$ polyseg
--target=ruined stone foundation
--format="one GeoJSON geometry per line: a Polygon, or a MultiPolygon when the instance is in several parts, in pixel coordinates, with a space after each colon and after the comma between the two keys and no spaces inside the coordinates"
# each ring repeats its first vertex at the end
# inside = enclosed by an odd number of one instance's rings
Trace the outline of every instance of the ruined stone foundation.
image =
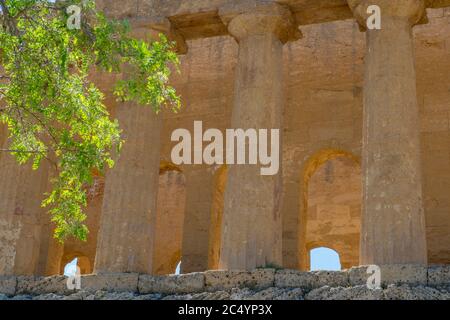
{"type": "Polygon", "coordinates": [[[450,266],[423,267],[415,265],[391,265],[381,267],[381,287],[376,289],[369,289],[367,285],[367,266],[357,267],[342,271],[327,271],[305,272],[283,269],[259,269],[252,271],[212,271],[179,275],[153,276],[145,274],[129,273],[86,275],[81,277],[81,290],[75,291],[67,289],[67,277],[62,276],[40,277],[25,276],[0,278],[0,300],[166,300],[450,300],[450,266]]]}

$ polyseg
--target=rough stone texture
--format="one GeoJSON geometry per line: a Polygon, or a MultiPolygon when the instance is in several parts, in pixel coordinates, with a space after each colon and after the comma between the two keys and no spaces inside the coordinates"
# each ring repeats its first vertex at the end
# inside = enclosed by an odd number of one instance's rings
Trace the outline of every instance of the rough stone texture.
{"type": "Polygon", "coordinates": [[[13,295],[16,293],[17,279],[15,276],[0,276],[0,293],[6,295],[13,295]]]}
{"type": "Polygon", "coordinates": [[[109,274],[87,275],[81,277],[81,286],[83,290],[88,291],[97,291],[101,290],[105,291],[126,292],[138,292],[138,284],[139,274],[135,273],[123,273],[121,274],[109,274]]]}
{"type": "Polygon", "coordinates": [[[440,266],[433,266],[428,268],[428,285],[431,286],[446,285],[450,285],[450,266],[448,265],[442,265],[440,266]]]}
{"type": "Polygon", "coordinates": [[[373,290],[369,289],[365,286],[358,286],[346,288],[339,287],[335,288],[328,287],[323,287],[319,289],[316,289],[308,293],[305,298],[307,300],[448,300],[450,297],[448,290],[438,290],[434,288],[426,287],[422,286],[412,287],[405,285],[399,286],[391,285],[384,290],[380,289],[373,290]]]}
{"type": "MultiPolygon", "coordinates": [[[[230,0],[191,0],[186,2],[178,0],[126,0],[119,3],[111,3],[107,0],[96,0],[99,6],[106,9],[107,13],[115,17],[124,18],[134,18],[136,24],[141,25],[153,25],[160,28],[165,25],[165,16],[171,17],[172,26],[186,39],[196,39],[204,37],[220,36],[227,33],[226,28],[217,14],[218,9],[225,5],[229,5],[230,0]]],[[[338,20],[348,19],[353,16],[346,0],[274,0],[278,3],[289,5],[298,24],[304,25],[321,23],[338,20]]],[[[428,6],[432,8],[438,8],[450,5],[450,0],[427,0],[428,6]]],[[[249,0],[232,1],[238,4],[240,2],[251,2],[249,0]]]]}
{"type": "Polygon", "coordinates": [[[166,294],[199,292],[204,290],[205,286],[205,275],[201,273],[191,273],[191,274],[160,276],[140,275],[139,280],[138,287],[139,293],[162,293],[166,294]]]}
{"type": "Polygon", "coordinates": [[[212,189],[214,173],[212,169],[207,166],[202,166],[198,165],[186,171],[186,205],[183,229],[184,228],[182,247],[181,272],[186,273],[208,270],[208,263],[209,229],[210,223],[213,191],[212,189]]]}
{"type": "Polygon", "coordinates": [[[161,163],[160,169],[158,197],[155,235],[155,239],[153,269],[153,273],[158,275],[175,273],[177,266],[181,260],[181,256],[183,239],[183,226],[185,214],[186,188],[186,178],[183,172],[177,167],[167,163],[161,163]]]}
{"type": "Polygon", "coordinates": [[[264,289],[260,291],[255,291],[247,288],[238,290],[232,290],[230,296],[230,300],[303,300],[304,294],[302,288],[295,288],[291,289],[270,287],[271,288],[264,289]]]}
{"type": "MultiPolygon", "coordinates": [[[[305,241],[307,251],[319,247],[326,247],[331,248],[338,253],[342,268],[348,268],[359,264],[359,250],[361,215],[361,174],[360,161],[355,157],[345,156],[335,157],[335,154],[331,153],[315,164],[314,173],[307,183],[308,187],[306,198],[307,202],[306,230],[305,241]]],[[[309,269],[309,259],[307,259],[307,269],[309,269]]]]}
{"type": "Polygon", "coordinates": [[[213,197],[211,209],[211,214],[209,231],[208,260],[208,270],[217,270],[219,267],[220,251],[222,230],[223,214],[223,207],[224,195],[227,179],[227,165],[223,165],[216,169],[214,176],[213,192],[213,197]]]}
{"type": "Polygon", "coordinates": [[[17,281],[16,295],[22,295],[26,294],[30,295],[49,294],[54,294],[63,295],[67,294],[71,292],[67,287],[67,277],[63,276],[37,277],[35,276],[18,276],[17,281]]]}
{"type": "Polygon", "coordinates": [[[153,252],[159,178],[160,158],[159,154],[160,136],[162,122],[160,116],[156,115],[151,108],[145,108],[132,103],[125,103],[117,108],[116,115],[120,121],[126,143],[113,170],[108,171],[106,177],[105,192],[99,231],[94,271],[98,273],[103,272],[131,272],[152,273],[153,265],[153,252]]]}
{"type": "Polygon", "coordinates": [[[384,296],[386,300],[450,300],[450,294],[447,289],[447,291],[442,291],[432,288],[422,286],[414,287],[409,287],[405,285],[401,286],[390,285],[387,289],[384,290],[384,296]]]}
{"type": "Polygon", "coordinates": [[[142,295],[131,292],[121,292],[121,293],[101,291],[93,292],[82,291],[68,295],[60,295],[52,293],[37,295],[22,295],[11,297],[0,294],[0,300],[238,300],[242,301],[251,300],[450,300],[450,293],[448,289],[443,290],[427,287],[409,287],[404,285],[399,287],[393,286],[383,290],[370,290],[363,286],[346,288],[338,287],[333,288],[329,287],[324,287],[313,290],[305,294],[303,290],[299,288],[269,288],[259,291],[255,291],[247,288],[241,289],[235,289],[230,292],[224,291],[195,293],[178,295],[146,294],[142,295]]]}
{"type": "Polygon", "coordinates": [[[228,290],[234,288],[267,288],[273,286],[275,277],[275,269],[261,269],[260,270],[248,271],[209,271],[205,272],[205,286],[207,291],[228,290]]]}
{"type": "MultiPolygon", "coordinates": [[[[30,163],[20,166],[12,155],[4,152],[0,152],[0,171],[1,175],[0,184],[0,275],[23,275],[44,274],[47,261],[47,242],[50,237],[50,217],[42,207],[41,203],[44,198],[44,193],[48,191],[48,182],[50,166],[46,161],[38,170],[33,170],[30,163]]],[[[0,149],[9,150],[8,140],[4,139],[0,149]]]]}
{"type": "Polygon", "coordinates": [[[365,63],[362,161],[363,173],[363,207],[361,229],[361,264],[397,264],[408,263],[427,264],[427,255],[425,221],[422,200],[421,145],[419,127],[419,107],[417,97],[414,46],[412,27],[419,22],[425,13],[425,2],[416,0],[394,1],[379,0],[373,1],[351,1],[354,5],[355,16],[362,25],[366,26],[368,6],[374,4],[379,6],[383,14],[381,30],[366,30],[367,51],[365,63]]]}
{"type": "MultiPolygon", "coordinates": [[[[420,285],[427,285],[427,267],[418,265],[386,265],[380,266],[381,276],[381,285],[385,287],[389,284],[397,284],[420,285]]],[[[370,274],[367,273],[367,266],[362,266],[360,267],[353,267],[348,272],[350,285],[354,286],[366,284],[370,274]]]]}
{"type": "MultiPolygon", "coordinates": [[[[339,272],[296,272],[292,270],[257,270],[253,272],[224,272],[220,271],[188,274],[177,276],[157,276],[130,274],[108,274],[83,276],[81,280],[81,291],[68,290],[66,286],[67,278],[62,276],[50,277],[18,277],[16,290],[15,279],[11,277],[0,279],[0,300],[161,300],[305,300],[450,300],[450,285],[444,277],[444,282],[440,282],[437,276],[433,278],[434,284],[422,285],[410,281],[407,285],[405,274],[409,274],[409,279],[419,278],[411,274],[416,270],[420,276],[422,272],[416,268],[390,268],[391,276],[395,270],[403,281],[399,281],[395,278],[386,281],[382,289],[370,290],[365,284],[350,285],[348,279],[356,269],[339,272]]],[[[443,271],[444,266],[439,270],[443,271]]]]}
{"type": "Polygon", "coordinates": [[[333,286],[349,286],[349,276],[347,272],[328,271],[305,272],[294,270],[278,270],[275,275],[275,286],[280,287],[297,287],[306,288],[310,289],[319,288],[326,285],[333,286]]]}
{"type": "MultiPolygon", "coordinates": [[[[283,246],[283,267],[308,269],[308,251],[317,246],[333,248],[339,253],[344,267],[354,264],[359,255],[355,241],[359,234],[354,227],[357,217],[356,200],[362,197],[352,181],[356,181],[360,170],[357,165],[349,166],[346,158],[361,159],[362,139],[364,58],[366,57],[365,34],[359,32],[346,1],[326,0],[280,1],[289,5],[298,23],[302,24],[303,39],[286,44],[283,48],[283,60],[278,65],[283,67],[284,85],[283,160],[282,226],[283,246]],[[318,240],[312,240],[308,247],[304,237],[317,221],[318,240]],[[326,199],[321,198],[329,183],[342,186],[335,193],[326,192],[326,199]],[[334,204],[329,207],[309,208],[313,204],[334,204]],[[320,167],[316,162],[325,154],[325,160],[320,167]],[[345,172],[350,178],[339,177],[339,172],[345,172]],[[339,235],[341,240],[335,242],[333,235],[339,235]],[[351,207],[349,219],[346,207],[351,207]],[[313,21],[320,24],[307,25],[313,21]],[[327,213],[336,213],[335,218],[327,213]]],[[[182,97],[183,109],[177,114],[164,112],[164,123],[161,140],[161,160],[169,161],[171,148],[170,135],[175,128],[191,128],[193,120],[202,120],[207,128],[230,129],[239,46],[229,33],[217,10],[228,0],[156,1],[134,0],[108,4],[108,11],[128,17],[140,14],[150,16],[173,16],[172,24],[188,40],[189,52],[181,58],[181,75],[173,74],[173,83],[182,97]],[[198,39],[211,35],[220,35],[214,38],[198,39]]],[[[450,263],[450,221],[448,214],[450,207],[450,98],[448,77],[450,73],[450,14],[449,1],[439,1],[441,9],[428,10],[429,22],[413,27],[414,42],[408,37],[409,48],[415,50],[418,115],[419,120],[414,127],[420,134],[423,205],[425,211],[428,264],[450,263]]],[[[15,216],[16,208],[38,207],[42,198],[35,187],[30,191],[30,178],[25,173],[18,178],[16,164],[9,162],[5,165],[5,153],[0,153],[1,190],[0,203],[0,269],[12,273],[22,268],[27,273],[37,273],[35,266],[41,271],[49,264],[53,266],[48,274],[61,272],[63,256],[91,256],[75,246],[65,252],[47,253],[47,241],[51,228],[37,221],[38,213],[27,209],[15,216]],[[21,180],[18,189],[9,187],[17,180],[21,180]],[[28,227],[23,229],[20,220],[25,220],[28,227]],[[12,264],[23,266],[13,272],[12,264]],[[39,229],[48,233],[39,235],[39,229]]],[[[217,258],[220,245],[219,213],[211,222],[219,232],[215,232],[211,253],[205,252],[207,245],[197,246],[195,233],[185,234],[199,254],[192,257],[192,265],[204,266],[207,255],[214,268],[218,268],[217,258]]],[[[107,94],[106,102],[114,118],[121,115],[116,112],[118,105],[111,95],[112,82],[103,74],[93,79],[107,94]]],[[[197,230],[202,230],[202,242],[208,226],[199,221],[197,230]]],[[[135,172],[134,164],[128,163],[124,175],[135,172]]],[[[193,184],[192,188],[207,190],[208,186],[193,184]]],[[[142,189],[134,183],[129,183],[129,189],[142,189]]],[[[0,142],[5,142],[4,131],[0,130],[0,142]]],[[[93,203],[93,211],[100,215],[93,203]]],[[[438,1],[434,1],[430,6],[437,6],[438,1]]],[[[210,189],[215,192],[217,188],[211,185],[210,189]]],[[[146,150],[155,147],[153,142],[146,150]]],[[[201,216],[207,216],[207,212],[202,211],[201,216]]],[[[395,224],[388,224],[385,231],[395,224]]],[[[403,245],[402,238],[396,245],[403,245]]],[[[136,138],[136,144],[144,142],[136,138]]]]}
{"type": "Polygon", "coordinates": [[[316,278],[313,273],[304,272],[295,270],[281,270],[276,272],[275,277],[275,286],[280,287],[297,287],[310,288],[314,287],[315,282],[316,278]]]}
{"type": "MultiPolygon", "coordinates": [[[[228,20],[228,13],[224,13],[230,32],[239,44],[231,128],[252,129],[273,129],[281,128],[283,111],[283,73],[280,67],[283,60],[283,44],[291,37],[283,35],[292,28],[289,10],[279,5],[265,2],[268,5],[257,5],[251,8],[243,7],[241,13],[228,20]]],[[[282,166],[279,162],[279,170],[271,175],[261,175],[262,164],[237,165],[229,166],[227,183],[224,198],[223,222],[219,265],[219,269],[251,270],[258,267],[264,267],[270,264],[280,266],[282,262],[282,231],[281,210],[282,166]]],[[[280,138],[278,146],[282,151],[282,139],[280,138]]],[[[236,155],[232,161],[236,162],[236,155]]]]}
{"type": "Polygon", "coordinates": [[[376,290],[371,290],[364,286],[357,286],[348,288],[338,287],[333,287],[325,286],[311,291],[306,295],[305,300],[355,300],[353,299],[362,300],[380,300],[384,298],[382,289],[376,290]]]}

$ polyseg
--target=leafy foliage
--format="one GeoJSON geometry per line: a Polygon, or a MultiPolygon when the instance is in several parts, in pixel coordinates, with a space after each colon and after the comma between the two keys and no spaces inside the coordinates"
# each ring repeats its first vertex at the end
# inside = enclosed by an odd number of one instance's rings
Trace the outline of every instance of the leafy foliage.
{"type": "Polygon", "coordinates": [[[0,0],[0,123],[6,124],[9,130],[9,148],[2,152],[12,152],[21,165],[31,161],[34,169],[38,168],[44,159],[52,162],[56,171],[52,191],[43,202],[43,206],[48,206],[53,221],[56,225],[55,237],[61,241],[72,235],[86,241],[88,230],[84,223],[86,216],[83,210],[87,203],[86,187],[93,182],[92,174],[114,165],[111,155],[113,149],[119,150],[123,142],[117,120],[111,120],[103,101],[104,95],[88,78],[90,71],[95,70],[118,73],[126,65],[128,78],[123,78],[116,84],[115,95],[122,101],[135,101],[141,104],[151,106],[156,113],[164,107],[176,111],[181,105],[174,89],[168,85],[171,65],[178,65],[178,58],[172,49],[173,45],[162,35],[159,40],[149,43],[129,36],[130,28],[127,22],[110,20],[96,9],[94,0],[75,0],[53,3],[46,0],[0,0]],[[66,26],[69,16],[66,11],[68,5],[79,5],[82,9],[81,28],[72,30],[66,26]]]}

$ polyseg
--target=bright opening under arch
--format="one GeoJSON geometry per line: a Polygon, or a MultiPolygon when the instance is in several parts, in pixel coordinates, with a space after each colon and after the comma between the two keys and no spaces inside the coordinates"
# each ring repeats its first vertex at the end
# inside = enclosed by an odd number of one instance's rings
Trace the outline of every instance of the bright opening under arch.
{"type": "Polygon", "coordinates": [[[311,271],[323,270],[330,271],[336,271],[341,270],[341,266],[339,254],[334,250],[324,247],[321,247],[310,250],[310,265],[311,271]]]}
{"type": "Polygon", "coordinates": [[[312,249],[323,247],[332,248],[339,253],[340,264],[344,270],[359,264],[359,250],[361,215],[362,187],[361,182],[361,168],[359,159],[352,154],[342,150],[327,150],[322,151],[311,157],[305,167],[303,191],[303,203],[301,215],[301,229],[300,248],[302,264],[302,270],[309,270],[311,261],[310,254],[312,249]]]}

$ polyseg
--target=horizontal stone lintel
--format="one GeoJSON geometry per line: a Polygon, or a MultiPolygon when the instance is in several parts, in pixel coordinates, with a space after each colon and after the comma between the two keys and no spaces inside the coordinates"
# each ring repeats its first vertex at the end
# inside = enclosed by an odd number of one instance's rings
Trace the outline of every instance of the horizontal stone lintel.
{"type": "MultiPolygon", "coordinates": [[[[81,280],[81,290],[91,292],[99,291],[116,292],[133,292],[143,294],[155,293],[164,294],[179,294],[220,291],[229,291],[235,288],[265,289],[270,287],[283,288],[299,288],[307,290],[311,290],[323,287],[348,287],[365,285],[369,276],[366,265],[341,271],[320,271],[304,272],[296,270],[280,269],[259,269],[252,271],[210,271],[178,275],[157,276],[133,273],[82,275],[81,280]]],[[[450,265],[427,266],[413,265],[390,265],[381,267],[381,287],[387,287],[391,284],[401,285],[406,284],[413,286],[424,286],[437,287],[450,285],[450,265]]],[[[19,295],[38,295],[52,293],[60,295],[70,295],[76,291],[67,289],[67,276],[38,277],[34,276],[0,276],[0,293],[8,296],[19,295]]]]}
{"type": "MultiPolygon", "coordinates": [[[[131,24],[135,23],[139,25],[158,26],[163,20],[168,19],[178,34],[186,40],[219,36],[228,34],[227,29],[219,14],[220,8],[230,3],[229,0],[192,0],[181,2],[178,0],[162,0],[150,2],[147,0],[138,0],[143,3],[137,7],[139,12],[124,12],[119,10],[109,9],[108,6],[104,8],[100,4],[100,8],[105,10],[108,15],[115,18],[126,18],[130,20],[131,24]],[[145,10],[141,10],[138,8],[145,8],[145,10]]],[[[273,2],[288,6],[291,10],[296,21],[299,26],[349,19],[354,17],[348,5],[346,0],[274,0],[273,2]]],[[[437,8],[450,7],[450,0],[426,0],[427,8],[437,8]]],[[[235,6],[239,6],[238,0],[235,6]]],[[[240,12],[237,8],[236,13],[240,12]]],[[[259,0],[251,0],[256,2],[259,0]]]]}

